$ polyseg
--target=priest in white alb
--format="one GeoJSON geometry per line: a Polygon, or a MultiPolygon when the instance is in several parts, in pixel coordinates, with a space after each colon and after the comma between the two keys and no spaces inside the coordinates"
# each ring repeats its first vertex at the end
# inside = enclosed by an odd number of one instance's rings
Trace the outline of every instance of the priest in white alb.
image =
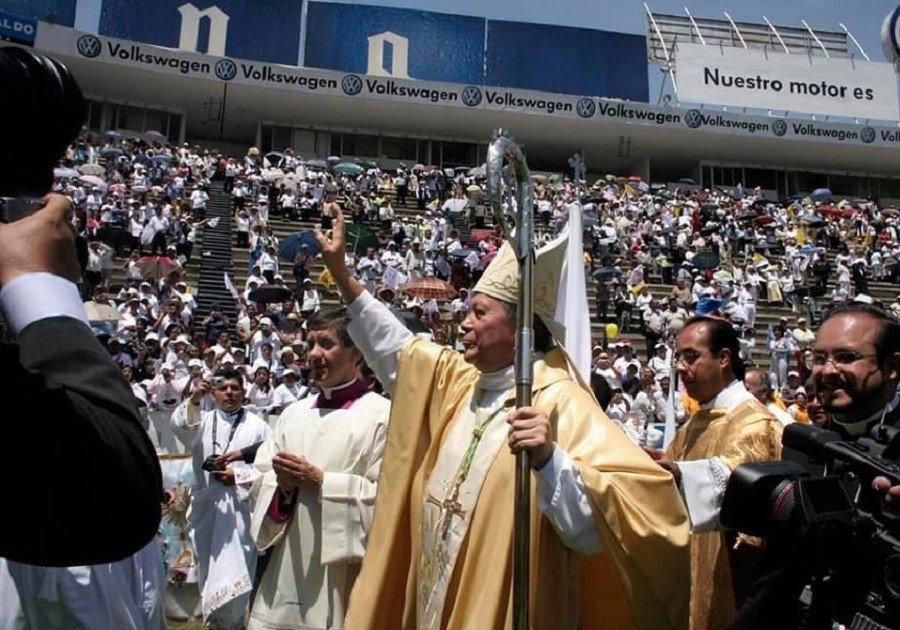
{"type": "Polygon", "coordinates": [[[251,606],[250,630],[294,628],[313,630],[342,628],[350,593],[361,566],[374,509],[378,478],[384,449],[390,401],[368,390],[360,372],[362,357],[347,334],[347,318],[343,310],[316,313],[307,323],[311,382],[320,392],[289,405],[280,416],[271,437],[258,449],[254,465],[262,474],[254,486],[255,503],[251,529],[258,549],[271,555],[251,606]]]}

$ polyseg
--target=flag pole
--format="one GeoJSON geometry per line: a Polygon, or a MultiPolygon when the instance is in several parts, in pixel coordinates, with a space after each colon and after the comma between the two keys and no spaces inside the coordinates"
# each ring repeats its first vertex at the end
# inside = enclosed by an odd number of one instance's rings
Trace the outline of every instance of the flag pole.
{"type": "MultiPolygon", "coordinates": [[[[533,327],[533,273],[534,251],[533,185],[524,154],[510,135],[498,128],[488,149],[486,168],[488,195],[495,220],[504,227],[504,231],[513,246],[519,267],[519,281],[515,365],[516,391],[516,408],[530,406],[532,401],[534,332],[533,327]],[[515,198],[503,198],[502,191],[504,178],[508,185],[507,190],[511,187],[509,173],[515,181],[515,198]],[[504,164],[508,170],[504,177],[504,164]]],[[[531,482],[530,452],[523,450],[515,455],[515,486],[513,570],[513,630],[529,630],[529,621],[531,482]]]]}

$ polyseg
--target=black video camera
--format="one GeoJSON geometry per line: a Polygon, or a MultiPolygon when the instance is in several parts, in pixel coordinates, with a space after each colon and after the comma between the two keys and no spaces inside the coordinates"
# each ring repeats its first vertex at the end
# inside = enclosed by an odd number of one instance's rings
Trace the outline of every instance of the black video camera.
{"type": "Polygon", "coordinates": [[[202,470],[212,473],[213,472],[221,472],[226,470],[226,465],[217,462],[219,455],[213,454],[206,457],[201,466],[202,470]]]}
{"type": "Polygon", "coordinates": [[[876,476],[888,477],[892,485],[900,484],[900,430],[884,425],[876,425],[869,435],[852,442],[844,441],[838,433],[813,426],[794,423],[785,427],[782,440],[784,446],[807,455],[811,464],[824,464],[824,475],[814,476],[797,462],[787,461],[746,464],[736,468],[729,479],[720,514],[722,526],[750,535],[764,537],[785,563],[793,563],[805,581],[797,599],[803,627],[813,629],[830,628],[835,620],[853,628],[900,629],[900,512],[892,510],[880,495],[870,488],[876,476]]]}
{"type": "Polygon", "coordinates": [[[87,108],[81,90],[69,70],[59,62],[29,50],[13,47],[2,47],[0,51],[0,91],[4,96],[0,101],[0,119],[9,122],[4,133],[4,144],[11,149],[0,152],[0,222],[13,222],[43,207],[41,198],[51,189],[54,165],[80,131],[85,119],[87,108]]]}

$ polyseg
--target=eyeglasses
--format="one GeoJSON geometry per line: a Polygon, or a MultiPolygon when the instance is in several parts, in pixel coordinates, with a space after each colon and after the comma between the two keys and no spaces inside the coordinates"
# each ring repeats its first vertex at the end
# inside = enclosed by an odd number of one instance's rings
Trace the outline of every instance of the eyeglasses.
{"type": "Polygon", "coordinates": [[[845,367],[863,359],[877,357],[876,353],[861,353],[851,350],[841,350],[830,353],[822,352],[813,352],[811,355],[811,363],[816,366],[823,366],[830,361],[836,367],[845,367]]]}

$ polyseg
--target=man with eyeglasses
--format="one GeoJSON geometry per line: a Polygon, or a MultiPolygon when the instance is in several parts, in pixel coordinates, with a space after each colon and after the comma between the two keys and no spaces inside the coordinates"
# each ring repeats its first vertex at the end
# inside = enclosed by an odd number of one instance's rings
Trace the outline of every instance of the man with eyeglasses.
{"type": "MultiPolygon", "coordinates": [[[[824,409],[831,416],[823,428],[838,432],[844,440],[853,441],[868,434],[869,430],[879,423],[890,426],[900,426],[900,400],[896,394],[900,377],[900,325],[893,316],[873,305],[854,302],[835,307],[823,322],[811,351],[812,383],[824,409]]],[[[756,578],[747,599],[739,612],[734,628],[793,628],[798,626],[798,603],[804,585],[809,581],[810,571],[805,558],[800,557],[792,540],[787,547],[772,540],[756,571],[756,578]]],[[[813,476],[822,476],[822,463],[812,461],[802,453],[786,448],[783,457],[803,464],[813,476]]],[[[900,486],[891,486],[887,479],[880,477],[873,482],[873,488],[889,497],[894,502],[900,501],[900,486]]],[[[845,477],[849,497],[858,494],[858,480],[845,477]]]]}
{"type": "Polygon", "coordinates": [[[250,534],[250,487],[259,475],[250,463],[234,459],[236,452],[250,453],[271,435],[270,427],[260,416],[244,408],[245,396],[243,380],[240,374],[232,368],[222,368],[209,379],[202,379],[189,398],[179,405],[172,414],[172,424],[193,434],[192,450],[194,474],[197,482],[188,516],[191,538],[197,558],[202,613],[207,627],[227,629],[245,627],[246,607],[249,603],[257,556],[257,552],[250,534]],[[201,412],[201,400],[210,393],[215,402],[215,409],[201,412]]]}
{"type": "Polygon", "coordinates": [[[690,627],[694,629],[723,629],[730,627],[743,594],[745,567],[758,557],[757,542],[730,532],[719,531],[719,511],[729,476],[738,465],[776,459],[780,457],[782,425],[744,385],[745,366],[739,352],[739,338],[730,321],[716,317],[696,316],[687,322],[679,335],[675,356],[675,369],[689,396],[700,404],[700,409],[691,416],[665,451],[644,449],[664,468],[672,473],[684,499],[691,522],[691,582],[690,627]]]}

